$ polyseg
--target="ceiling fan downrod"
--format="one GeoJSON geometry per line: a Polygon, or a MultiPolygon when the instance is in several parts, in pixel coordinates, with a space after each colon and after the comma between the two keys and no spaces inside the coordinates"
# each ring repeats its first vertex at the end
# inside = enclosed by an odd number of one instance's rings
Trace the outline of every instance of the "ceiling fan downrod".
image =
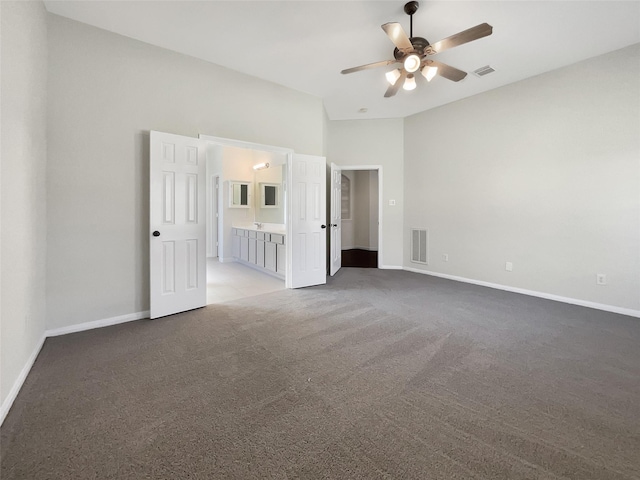
{"type": "Polygon", "coordinates": [[[410,16],[410,33],[409,38],[413,38],[413,14],[418,10],[419,6],[419,2],[417,1],[411,1],[407,3],[406,3],[404,7],[404,12],[410,16]]]}

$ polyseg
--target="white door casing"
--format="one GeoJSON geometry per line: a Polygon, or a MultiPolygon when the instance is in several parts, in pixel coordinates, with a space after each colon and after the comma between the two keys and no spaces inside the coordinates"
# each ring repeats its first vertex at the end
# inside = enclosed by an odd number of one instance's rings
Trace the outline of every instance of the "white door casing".
{"type": "Polygon", "coordinates": [[[289,274],[287,284],[288,288],[298,288],[326,283],[326,158],[299,154],[293,154],[290,163],[290,176],[288,202],[290,217],[287,239],[287,268],[289,274]]]}
{"type": "Polygon", "coordinates": [[[206,306],[206,162],[204,142],[199,139],[152,131],[150,135],[150,315],[152,319],[206,306]]]}
{"type": "Polygon", "coordinates": [[[331,208],[330,229],[330,275],[334,276],[341,267],[341,209],[341,179],[342,171],[340,167],[331,162],[331,186],[330,184],[331,199],[330,210],[331,208]]]}

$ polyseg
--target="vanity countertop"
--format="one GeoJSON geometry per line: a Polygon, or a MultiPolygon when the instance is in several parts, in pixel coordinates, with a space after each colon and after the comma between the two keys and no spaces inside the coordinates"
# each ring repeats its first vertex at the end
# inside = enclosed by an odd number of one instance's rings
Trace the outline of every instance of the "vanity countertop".
{"type": "Polygon", "coordinates": [[[267,224],[259,228],[255,225],[234,225],[233,228],[239,229],[256,231],[275,234],[284,235],[286,234],[286,230],[285,226],[281,225],[277,225],[267,224]]]}

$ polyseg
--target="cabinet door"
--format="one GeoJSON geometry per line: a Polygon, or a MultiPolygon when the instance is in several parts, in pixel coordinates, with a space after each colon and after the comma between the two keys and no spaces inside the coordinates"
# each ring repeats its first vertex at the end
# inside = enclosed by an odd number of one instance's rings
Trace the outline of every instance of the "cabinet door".
{"type": "Polygon", "coordinates": [[[240,249],[241,249],[240,256],[241,259],[248,262],[249,258],[249,238],[247,237],[242,237],[240,238],[241,242],[240,249]]]}
{"type": "Polygon", "coordinates": [[[276,243],[266,242],[265,245],[265,263],[264,267],[269,270],[276,272],[277,267],[276,262],[276,243]]]}
{"type": "Polygon", "coordinates": [[[282,244],[277,244],[277,267],[276,271],[282,274],[286,274],[286,246],[282,244]]]}
{"type": "Polygon", "coordinates": [[[265,241],[261,240],[257,240],[256,255],[256,264],[261,267],[265,268],[265,241]]]}
{"type": "Polygon", "coordinates": [[[232,236],[232,256],[235,258],[240,258],[240,249],[241,237],[236,234],[232,236]]]}
{"type": "Polygon", "coordinates": [[[257,263],[256,258],[256,254],[257,240],[254,238],[249,238],[249,244],[248,261],[251,263],[255,264],[257,263]]]}

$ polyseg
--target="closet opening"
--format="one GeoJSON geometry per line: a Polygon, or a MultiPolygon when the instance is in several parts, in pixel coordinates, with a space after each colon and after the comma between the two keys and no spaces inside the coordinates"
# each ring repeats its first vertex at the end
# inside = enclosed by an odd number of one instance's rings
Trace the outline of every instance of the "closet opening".
{"type": "Polygon", "coordinates": [[[342,168],[341,176],[341,267],[378,268],[379,238],[379,173],[377,169],[365,170],[350,170],[342,168]]]}

